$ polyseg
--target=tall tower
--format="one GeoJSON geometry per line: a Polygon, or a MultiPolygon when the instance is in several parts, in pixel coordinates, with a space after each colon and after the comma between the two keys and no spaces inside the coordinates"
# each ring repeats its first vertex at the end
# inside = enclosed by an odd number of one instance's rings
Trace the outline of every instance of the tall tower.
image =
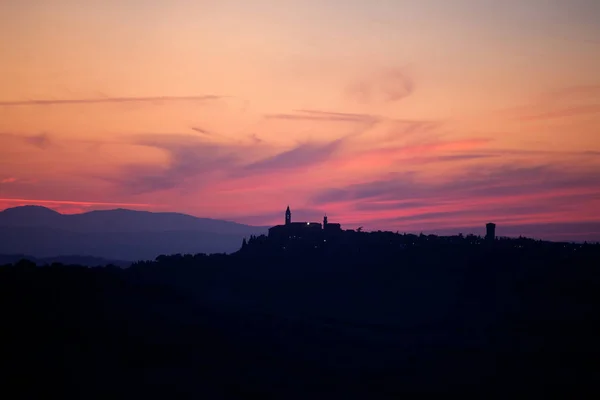
{"type": "Polygon", "coordinates": [[[325,228],[326,227],[328,223],[328,219],[326,215],[325,214],[323,221],[323,228],[325,228]]]}
{"type": "Polygon", "coordinates": [[[486,225],[486,239],[489,241],[494,241],[495,239],[495,231],[496,225],[493,223],[489,223],[487,224],[486,225]]]}
{"type": "Polygon", "coordinates": [[[291,222],[291,212],[289,206],[288,204],[288,206],[285,213],[285,225],[289,225],[291,222]]]}

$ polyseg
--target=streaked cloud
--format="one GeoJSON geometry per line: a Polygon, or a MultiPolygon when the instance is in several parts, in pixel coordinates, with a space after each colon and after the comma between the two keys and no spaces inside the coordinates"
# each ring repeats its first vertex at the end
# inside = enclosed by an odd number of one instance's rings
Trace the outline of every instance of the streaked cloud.
{"type": "Polygon", "coordinates": [[[540,113],[536,114],[525,115],[518,117],[518,119],[526,121],[543,120],[559,118],[575,117],[576,116],[600,113],[600,105],[582,105],[550,111],[540,113]]]}
{"type": "Polygon", "coordinates": [[[386,140],[395,140],[412,136],[417,136],[428,135],[437,130],[443,126],[443,122],[435,120],[393,120],[386,136],[386,140]]]}
{"type": "Polygon", "coordinates": [[[239,146],[214,143],[205,141],[196,136],[177,134],[143,134],[132,137],[132,144],[151,147],[167,152],[168,160],[167,165],[132,165],[121,168],[117,176],[107,178],[118,185],[123,191],[134,194],[150,193],[179,187],[184,188],[186,183],[191,180],[199,187],[203,182],[207,183],[226,168],[230,168],[240,164],[243,149],[239,146]]]}
{"type": "Polygon", "coordinates": [[[23,138],[25,142],[41,149],[47,149],[52,143],[50,136],[48,133],[41,133],[37,135],[27,136],[23,138]]]}
{"type": "Polygon", "coordinates": [[[414,79],[409,76],[405,68],[390,68],[358,80],[347,87],[345,93],[350,99],[356,100],[362,103],[369,103],[378,102],[389,103],[401,100],[411,95],[415,90],[415,84],[414,79]]]}
{"type": "Polygon", "coordinates": [[[212,135],[212,132],[209,131],[205,129],[198,127],[192,127],[191,129],[199,133],[206,135],[212,135]]]}
{"type": "Polygon", "coordinates": [[[53,140],[50,134],[46,132],[41,132],[33,135],[10,133],[12,132],[0,132],[0,142],[6,142],[2,145],[6,147],[6,148],[11,147],[16,143],[22,143],[41,149],[46,149],[54,144],[53,140]]]}
{"type": "Polygon", "coordinates": [[[265,118],[270,119],[293,120],[327,121],[340,122],[370,123],[381,120],[381,117],[368,114],[342,113],[340,112],[331,112],[315,110],[295,110],[296,114],[269,114],[265,115],[265,118]]]}
{"type": "Polygon", "coordinates": [[[198,102],[222,99],[224,96],[208,95],[204,95],[202,96],[158,96],[136,97],[105,97],[91,98],[69,99],[37,99],[27,100],[5,101],[0,101],[0,106],[10,107],[13,106],[39,106],[62,105],[85,104],[118,103],[147,102],[156,103],[162,102],[185,101],[198,102]]]}
{"type": "Polygon", "coordinates": [[[324,143],[303,143],[293,148],[264,159],[254,162],[243,167],[243,172],[252,172],[256,171],[271,172],[281,172],[282,169],[299,168],[305,167],[327,161],[340,147],[343,143],[343,138],[324,143]]]}
{"type": "Polygon", "coordinates": [[[595,85],[581,85],[566,87],[550,91],[544,95],[550,100],[567,100],[576,97],[596,96],[600,96],[600,84],[595,85]]]}

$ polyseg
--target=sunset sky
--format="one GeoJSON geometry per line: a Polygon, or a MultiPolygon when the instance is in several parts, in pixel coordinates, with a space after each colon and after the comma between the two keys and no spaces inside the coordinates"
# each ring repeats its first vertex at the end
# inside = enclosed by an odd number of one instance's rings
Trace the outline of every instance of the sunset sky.
{"type": "Polygon", "coordinates": [[[295,220],[321,220],[324,213],[344,227],[414,232],[442,230],[483,233],[485,222],[498,223],[498,233],[548,238],[600,239],[600,1],[588,0],[152,0],[2,0],[0,10],[0,209],[26,204],[40,204],[64,213],[113,208],[179,212],[258,225],[279,224],[289,203],[295,220]]]}

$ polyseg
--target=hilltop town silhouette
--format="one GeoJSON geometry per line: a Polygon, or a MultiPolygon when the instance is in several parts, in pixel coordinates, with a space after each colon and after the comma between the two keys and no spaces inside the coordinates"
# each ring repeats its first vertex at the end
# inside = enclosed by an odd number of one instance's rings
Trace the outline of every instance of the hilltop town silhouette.
{"type": "MultiPolygon", "coordinates": [[[[318,242],[322,241],[326,242],[328,238],[338,237],[341,235],[356,232],[351,229],[342,231],[340,223],[330,223],[326,214],[323,218],[323,223],[313,222],[292,222],[292,215],[289,204],[285,211],[285,221],[283,225],[277,225],[269,228],[268,235],[269,239],[281,242],[292,240],[301,240],[318,242]]],[[[486,239],[493,241],[495,238],[495,233],[496,225],[493,223],[486,223],[486,239]]],[[[361,232],[363,228],[360,228],[356,231],[361,232]]]]}
{"type": "MultiPolygon", "coordinates": [[[[340,223],[329,223],[327,215],[323,216],[323,223],[313,222],[292,222],[292,213],[288,204],[285,213],[285,223],[282,225],[277,225],[269,228],[268,235],[269,239],[282,243],[293,240],[310,241],[317,243],[323,242],[327,242],[327,239],[337,238],[344,234],[350,234],[356,232],[351,229],[342,231],[340,223]]],[[[486,240],[491,241],[495,240],[495,233],[496,225],[493,223],[486,223],[486,240]]],[[[361,232],[363,228],[360,228],[356,231],[361,232]]]]}
{"type": "Polygon", "coordinates": [[[496,236],[496,223],[489,222],[485,224],[485,235],[463,234],[445,236],[441,235],[405,233],[386,231],[363,231],[361,226],[357,229],[343,229],[340,223],[329,222],[326,214],[323,218],[323,222],[292,221],[292,211],[288,205],[284,214],[284,223],[270,227],[267,235],[251,235],[248,239],[244,238],[240,250],[233,255],[262,254],[287,254],[295,256],[305,256],[325,251],[342,259],[360,250],[367,253],[377,251],[373,256],[410,249],[432,249],[449,246],[456,251],[499,253],[514,249],[523,252],[544,249],[551,249],[565,253],[577,252],[586,249],[600,249],[597,243],[554,242],[520,236],[516,238],[496,236]]]}

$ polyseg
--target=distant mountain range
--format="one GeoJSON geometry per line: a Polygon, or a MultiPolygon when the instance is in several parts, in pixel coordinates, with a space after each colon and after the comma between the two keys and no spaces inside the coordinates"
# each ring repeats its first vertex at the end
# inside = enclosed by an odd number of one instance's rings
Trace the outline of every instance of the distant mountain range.
{"type": "Polygon", "coordinates": [[[61,214],[53,210],[39,206],[21,206],[0,211],[0,254],[26,254],[31,257],[40,258],[48,258],[67,255],[73,255],[114,260],[132,261],[153,259],[162,254],[191,253],[230,253],[238,250],[244,237],[266,233],[267,227],[250,226],[227,221],[205,218],[201,218],[179,213],[159,213],[121,209],[94,211],[78,214],[61,214]]]}

